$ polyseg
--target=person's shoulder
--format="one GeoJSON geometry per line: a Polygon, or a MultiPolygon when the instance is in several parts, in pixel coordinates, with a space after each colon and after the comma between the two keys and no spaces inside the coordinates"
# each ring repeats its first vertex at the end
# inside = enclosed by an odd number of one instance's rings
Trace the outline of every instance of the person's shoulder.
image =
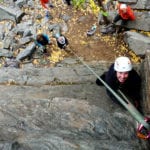
{"type": "Polygon", "coordinates": [[[42,33],[43,36],[49,36],[45,33],[42,33]]]}
{"type": "Polygon", "coordinates": [[[113,75],[115,71],[114,68],[114,63],[112,63],[109,68],[107,74],[112,75],[113,75]]]}
{"type": "Polygon", "coordinates": [[[132,74],[134,75],[134,74],[138,75],[138,72],[133,68],[131,71],[132,74]]]}
{"type": "Polygon", "coordinates": [[[43,36],[47,39],[49,39],[49,36],[47,34],[43,33],[43,36]]]}
{"type": "Polygon", "coordinates": [[[127,11],[133,11],[133,10],[130,5],[127,5],[127,11]]]}
{"type": "Polygon", "coordinates": [[[114,70],[114,63],[112,63],[109,68],[110,70],[114,70]]]}
{"type": "Polygon", "coordinates": [[[117,78],[116,77],[116,71],[114,69],[114,64],[115,63],[111,64],[107,72],[106,73],[106,81],[107,83],[111,83],[111,84],[116,82],[117,78]]]}
{"type": "Polygon", "coordinates": [[[136,80],[141,80],[141,77],[138,72],[134,69],[132,69],[130,75],[131,73],[131,78],[138,79],[136,80]]]}

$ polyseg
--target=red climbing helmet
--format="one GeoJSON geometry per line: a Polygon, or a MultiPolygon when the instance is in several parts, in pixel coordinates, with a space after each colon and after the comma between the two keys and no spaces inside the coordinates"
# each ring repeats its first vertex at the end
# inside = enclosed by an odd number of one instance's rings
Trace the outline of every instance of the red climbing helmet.
{"type": "MultiPolygon", "coordinates": [[[[149,129],[147,129],[141,124],[139,124],[137,130],[137,135],[138,137],[143,139],[148,140],[150,139],[150,131],[147,130],[149,129]]],[[[149,117],[145,117],[144,119],[146,123],[147,122],[149,125],[150,123],[150,118],[149,117]]]]}

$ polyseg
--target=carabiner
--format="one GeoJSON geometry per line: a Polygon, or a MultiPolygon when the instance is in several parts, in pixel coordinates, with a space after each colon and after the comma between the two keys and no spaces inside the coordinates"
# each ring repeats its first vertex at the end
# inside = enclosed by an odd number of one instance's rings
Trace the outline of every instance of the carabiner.
{"type": "MultiPolygon", "coordinates": [[[[149,129],[147,129],[141,124],[139,124],[137,128],[137,136],[142,139],[149,140],[150,138],[150,131],[147,130],[149,129]]],[[[150,118],[149,117],[145,117],[144,119],[146,123],[147,122],[149,125],[150,123],[150,118]]]]}

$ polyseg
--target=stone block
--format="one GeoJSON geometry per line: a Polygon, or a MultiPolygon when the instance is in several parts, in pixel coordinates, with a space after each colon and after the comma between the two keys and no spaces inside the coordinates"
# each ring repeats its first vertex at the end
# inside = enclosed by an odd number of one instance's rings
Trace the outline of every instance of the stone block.
{"type": "Polygon", "coordinates": [[[127,31],[124,36],[124,40],[127,45],[128,43],[129,48],[133,50],[137,55],[145,55],[146,50],[150,49],[150,37],[144,35],[136,32],[127,31]]]}
{"type": "Polygon", "coordinates": [[[17,23],[20,22],[21,19],[24,14],[19,8],[13,7],[9,7],[1,6],[0,4],[0,20],[5,20],[9,19],[17,23]]]}
{"type": "Polygon", "coordinates": [[[142,76],[143,86],[142,90],[143,88],[143,108],[144,112],[146,115],[150,115],[150,75],[149,77],[150,73],[150,51],[149,49],[146,53],[146,56],[142,66],[141,69],[142,74],[141,74],[142,76]]]}

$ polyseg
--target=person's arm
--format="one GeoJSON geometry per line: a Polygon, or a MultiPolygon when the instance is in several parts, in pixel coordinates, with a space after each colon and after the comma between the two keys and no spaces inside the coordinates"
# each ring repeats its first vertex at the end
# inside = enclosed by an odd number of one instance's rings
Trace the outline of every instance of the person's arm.
{"type": "Polygon", "coordinates": [[[49,45],[50,43],[50,39],[48,35],[47,34],[43,34],[44,37],[48,43],[49,45]]]}
{"type": "Polygon", "coordinates": [[[130,76],[128,82],[129,83],[127,87],[125,88],[127,88],[127,92],[129,96],[129,97],[133,103],[136,108],[139,108],[140,107],[141,93],[141,78],[135,70],[134,69],[130,72],[130,76]]]}
{"type": "MultiPolygon", "coordinates": [[[[112,90],[118,94],[117,89],[118,91],[118,84],[115,70],[114,69],[114,64],[112,64],[109,69],[107,73],[106,74],[105,80],[106,82],[112,90]]],[[[120,103],[112,93],[107,89],[106,90],[108,95],[112,100],[113,101],[116,103],[120,104],[120,103]]]]}
{"type": "Polygon", "coordinates": [[[116,73],[114,69],[114,64],[112,64],[109,69],[107,73],[106,72],[105,80],[108,85],[113,89],[116,90],[116,84],[117,86],[116,81],[116,73]]]}
{"type": "Polygon", "coordinates": [[[129,19],[133,21],[134,19],[135,21],[135,16],[133,10],[128,6],[127,12],[128,12],[129,19]]]}
{"type": "Polygon", "coordinates": [[[35,44],[39,47],[42,46],[41,42],[40,44],[37,40],[35,40],[35,44]]]}
{"type": "MultiPolygon", "coordinates": [[[[100,77],[105,83],[106,81],[105,82],[106,73],[108,72],[104,72],[100,77]]],[[[99,86],[103,86],[103,84],[97,77],[96,82],[96,84],[99,86]]]]}
{"type": "Polygon", "coordinates": [[[39,47],[44,47],[45,45],[50,43],[50,40],[47,34],[42,34],[43,38],[43,40],[47,43],[43,45],[42,42],[43,44],[42,40],[41,42],[36,39],[35,42],[35,44],[39,47]]]}

